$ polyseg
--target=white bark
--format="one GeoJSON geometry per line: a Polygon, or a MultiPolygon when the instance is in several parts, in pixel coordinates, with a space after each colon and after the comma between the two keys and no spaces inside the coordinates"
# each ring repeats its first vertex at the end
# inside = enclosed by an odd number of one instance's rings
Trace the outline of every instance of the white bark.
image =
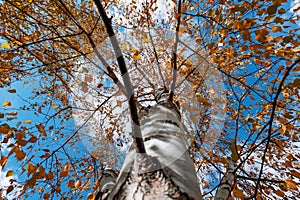
{"type": "Polygon", "coordinates": [[[162,101],[160,104],[150,108],[149,112],[141,121],[141,128],[147,154],[137,154],[132,146],[125,160],[116,186],[109,197],[109,199],[192,199],[197,200],[202,199],[193,163],[187,151],[187,145],[185,133],[178,112],[175,105],[167,101],[162,101]]]}
{"type": "Polygon", "coordinates": [[[232,186],[234,182],[235,176],[234,172],[235,168],[234,164],[232,160],[230,160],[229,159],[228,164],[227,172],[223,178],[219,187],[217,191],[214,199],[217,200],[228,200],[231,195],[232,186]]]}

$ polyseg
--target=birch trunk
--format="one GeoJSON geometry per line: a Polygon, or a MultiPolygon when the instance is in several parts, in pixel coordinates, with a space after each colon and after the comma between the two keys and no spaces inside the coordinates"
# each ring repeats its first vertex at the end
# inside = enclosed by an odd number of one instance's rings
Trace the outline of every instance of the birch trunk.
{"type": "Polygon", "coordinates": [[[143,111],[141,115],[141,128],[147,154],[137,154],[133,144],[125,160],[117,183],[107,199],[149,200],[162,199],[184,199],[197,200],[202,199],[197,178],[194,167],[194,164],[189,155],[187,148],[188,144],[181,120],[178,108],[174,103],[168,101],[167,98],[160,97],[156,105],[143,111]]]}

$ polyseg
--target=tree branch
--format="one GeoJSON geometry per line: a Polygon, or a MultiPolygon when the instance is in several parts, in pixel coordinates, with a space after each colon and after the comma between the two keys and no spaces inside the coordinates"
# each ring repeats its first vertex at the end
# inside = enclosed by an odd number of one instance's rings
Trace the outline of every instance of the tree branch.
{"type": "Polygon", "coordinates": [[[181,0],[179,0],[178,5],[177,12],[178,17],[177,18],[177,25],[176,29],[175,42],[173,52],[173,78],[172,83],[170,89],[169,100],[172,101],[173,99],[175,87],[177,75],[177,51],[179,40],[179,30],[180,26],[181,12],[181,0]]]}
{"type": "Polygon", "coordinates": [[[106,30],[108,34],[118,62],[119,69],[121,73],[124,85],[125,85],[128,96],[127,97],[129,105],[132,123],[132,126],[133,136],[136,146],[136,152],[139,153],[146,153],[146,152],[141,132],[140,127],[140,123],[139,121],[137,108],[135,103],[133,86],[132,85],[127,69],[125,61],[120,47],[111,24],[111,20],[107,15],[100,1],[101,0],[93,0],[96,5],[106,28],[106,30]]]}
{"type": "Polygon", "coordinates": [[[269,123],[269,127],[268,131],[267,140],[264,151],[264,153],[261,160],[262,160],[261,166],[258,178],[255,189],[254,198],[257,196],[258,189],[261,178],[263,171],[264,163],[266,155],[271,138],[272,131],[272,127],[274,119],[277,103],[277,101],[282,90],[283,85],[286,79],[293,68],[295,66],[300,62],[300,59],[298,59],[289,67],[287,69],[285,73],[283,78],[280,83],[275,97],[273,103],[272,110],[269,123]]]}

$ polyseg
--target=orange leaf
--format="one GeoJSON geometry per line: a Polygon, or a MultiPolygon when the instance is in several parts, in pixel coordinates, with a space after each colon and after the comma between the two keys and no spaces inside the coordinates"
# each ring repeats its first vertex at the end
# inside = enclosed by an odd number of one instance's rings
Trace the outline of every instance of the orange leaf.
{"type": "Polygon", "coordinates": [[[10,127],[6,124],[4,124],[0,126],[0,134],[8,134],[10,130],[10,127]]]}
{"type": "Polygon", "coordinates": [[[30,161],[28,164],[28,171],[27,175],[29,176],[30,174],[34,174],[37,170],[37,166],[33,165],[30,161]]]}
{"type": "Polygon", "coordinates": [[[94,193],[89,193],[87,197],[87,200],[94,200],[96,196],[95,195],[94,193]]]}
{"type": "Polygon", "coordinates": [[[4,107],[6,107],[11,106],[11,102],[9,101],[7,101],[1,105],[4,107]]]}
{"type": "Polygon", "coordinates": [[[300,179],[300,172],[293,170],[291,170],[291,174],[296,177],[300,179]]]}
{"type": "Polygon", "coordinates": [[[5,43],[0,45],[4,48],[9,48],[9,44],[5,43]]]}
{"type": "Polygon", "coordinates": [[[183,34],[185,33],[185,31],[181,26],[178,31],[178,33],[183,34]]]}
{"type": "Polygon", "coordinates": [[[287,179],[285,180],[284,180],[286,184],[288,189],[294,190],[298,190],[297,185],[297,183],[291,179],[287,179]]]}
{"type": "Polygon", "coordinates": [[[43,136],[47,136],[44,125],[42,124],[38,125],[36,125],[36,127],[40,133],[42,133],[43,136]]]}
{"type": "Polygon", "coordinates": [[[8,157],[2,155],[0,161],[0,165],[2,168],[2,170],[5,166],[8,160],[8,157]]]}
{"type": "Polygon", "coordinates": [[[243,198],[244,197],[243,192],[243,191],[237,188],[236,187],[233,191],[233,196],[237,198],[243,198]]]}

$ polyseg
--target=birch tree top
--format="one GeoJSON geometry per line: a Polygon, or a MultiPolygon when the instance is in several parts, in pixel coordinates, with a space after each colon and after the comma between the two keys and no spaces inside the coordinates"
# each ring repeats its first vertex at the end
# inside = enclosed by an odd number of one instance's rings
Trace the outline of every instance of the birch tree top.
{"type": "Polygon", "coordinates": [[[173,97],[181,106],[180,112],[187,136],[190,155],[196,169],[203,198],[212,199],[228,170],[235,178],[229,195],[235,198],[279,199],[299,196],[300,173],[299,168],[300,151],[299,134],[299,89],[300,85],[299,44],[300,6],[297,1],[277,0],[232,1],[228,0],[213,1],[173,0],[104,0],[75,0],[1,0],[0,5],[0,138],[1,142],[0,159],[1,173],[8,181],[0,187],[3,198],[22,197],[26,199],[94,199],[104,162],[109,162],[117,170],[121,168],[127,149],[133,138],[131,133],[138,133],[139,125],[133,131],[130,126],[130,118],[134,111],[130,106],[135,105],[138,110],[155,103],[154,90],[163,86],[174,93],[173,97]]]}

